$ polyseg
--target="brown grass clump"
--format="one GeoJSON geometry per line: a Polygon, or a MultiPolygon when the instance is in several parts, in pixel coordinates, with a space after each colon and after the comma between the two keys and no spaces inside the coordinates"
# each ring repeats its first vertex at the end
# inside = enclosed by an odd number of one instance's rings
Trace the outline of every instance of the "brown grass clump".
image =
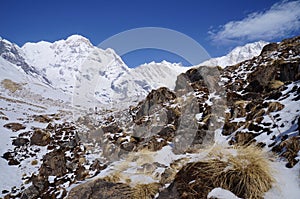
{"type": "Polygon", "coordinates": [[[271,102],[268,107],[267,114],[271,113],[269,112],[274,112],[282,110],[285,106],[282,104],[278,102],[271,102]]]}
{"type": "Polygon", "coordinates": [[[278,80],[274,80],[269,83],[269,87],[272,89],[276,89],[284,85],[284,83],[278,80]]]}
{"type": "Polygon", "coordinates": [[[122,176],[121,175],[119,172],[115,172],[117,173],[114,173],[110,175],[106,176],[103,178],[102,178],[104,181],[116,183],[121,181],[122,176]]]}
{"type": "Polygon", "coordinates": [[[272,176],[272,172],[268,160],[261,150],[252,146],[246,148],[242,148],[238,150],[238,154],[235,156],[229,156],[227,161],[227,165],[222,172],[215,176],[214,177],[216,181],[215,183],[219,184],[219,186],[231,191],[240,197],[247,198],[259,198],[272,187],[272,183],[274,182],[274,178],[272,176]]]}
{"type": "Polygon", "coordinates": [[[149,184],[139,184],[134,187],[134,191],[133,196],[134,199],[150,199],[154,198],[154,196],[158,193],[160,185],[158,184],[160,183],[151,183],[149,184]]]}
{"type": "Polygon", "coordinates": [[[4,88],[8,90],[13,93],[18,90],[22,89],[22,84],[19,84],[13,81],[8,79],[3,79],[5,80],[2,80],[1,84],[3,87],[4,88]]]}
{"type": "Polygon", "coordinates": [[[37,165],[38,163],[38,161],[37,160],[33,160],[31,163],[31,165],[37,165]]]}
{"type": "Polygon", "coordinates": [[[176,191],[180,198],[206,198],[208,193],[215,187],[220,187],[229,190],[238,196],[238,197],[250,199],[258,198],[262,198],[265,192],[267,192],[272,186],[274,179],[272,176],[272,172],[269,160],[264,152],[260,149],[253,146],[247,146],[249,147],[226,150],[221,148],[213,149],[209,155],[209,159],[193,163],[189,163],[178,172],[173,183],[172,183],[170,192],[176,191]]]}
{"type": "Polygon", "coordinates": [[[297,164],[299,160],[297,160],[298,154],[300,150],[300,136],[293,136],[295,137],[291,137],[285,140],[278,145],[273,148],[272,150],[276,152],[281,153],[281,156],[285,157],[288,161],[287,165],[285,165],[289,168],[290,168],[294,167],[297,164]]]}

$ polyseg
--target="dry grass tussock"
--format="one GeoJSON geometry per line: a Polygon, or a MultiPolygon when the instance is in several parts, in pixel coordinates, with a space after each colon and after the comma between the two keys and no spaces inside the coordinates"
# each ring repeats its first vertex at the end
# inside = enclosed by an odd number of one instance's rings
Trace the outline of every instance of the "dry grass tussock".
{"type": "Polygon", "coordinates": [[[187,195],[191,198],[206,198],[209,191],[216,187],[220,187],[229,190],[238,196],[238,197],[250,199],[258,198],[262,198],[265,192],[269,190],[275,180],[272,176],[272,171],[269,158],[265,152],[258,148],[253,146],[249,146],[247,147],[241,147],[234,149],[223,149],[220,147],[213,148],[210,152],[207,159],[192,163],[187,164],[177,175],[175,179],[176,186],[181,196],[187,195]]]}
{"type": "Polygon", "coordinates": [[[121,173],[117,172],[114,173],[109,175],[102,178],[104,181],[116,183],[121,181],[122,176],[123,177],[121,173]]]}
{"type": "Polygon", "coordinates": [[[277,89],[282,86],[284,85],[284,83],[278,80],[274,80],[269,83],[269,87],[272,89],[277,89]]]}
{"type": "Polygon", "coordinates": [[[259,198],[272,187],[272,183],[274,182],[274,178],[272,176],[272,171],[270,167],[270,164],[265,153],[262,150],[252,146],[244,148],[240,148],[237,150],[238,154],[234,156],[232,155],[228,156],[227,164],[223,171],[214,177],[217,183],[222,187],[231,191],[237,195],[246,198],[259,198]]]}
{"type": "Polygon", "coordinates": [[[3,79],[1,83],[2,87],[8,90],[13,93],[17,91],[18,90],[22,89],[22,84],[20,84],[8,79],[3,79]]]}
{"type": "Polygon", "coordinates": [[[150,199],[154,198],[157,193],[158,193],[160,186],[160,184],[158,183],[151,183],[149,184],[140,184],[136,185],[133,189],[133,198],[136,199],[150,199]]]}
{"type": "Polygon", "coordinates": [[[284,157],[288,160],[287,167],[290,168],[294,167],[299,161],[297,158],[300,150],[300,136],[297,136],[289,138],[288,139],[280,143],[277,147],[273,148],[273,150],[278,152],[279,153],[283,153],[280,155],[284,157]]]}

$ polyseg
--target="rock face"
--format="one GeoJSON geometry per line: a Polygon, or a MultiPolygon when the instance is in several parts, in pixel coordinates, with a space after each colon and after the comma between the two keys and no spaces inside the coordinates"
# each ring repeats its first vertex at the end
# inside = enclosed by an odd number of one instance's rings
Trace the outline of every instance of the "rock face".
{"type": "Polygon", "coordinates": [[[67,173],[66,163],[65,152],[64,154],[63,150],[55,150],[51,152],[46,154],[43,158],[43,163],[41,166],[40,171],[41,175],[46,176],[55,176],[60,177],[67,173]]]}
{"type": "Polygon", "coordinates": [[[143,101],[138,112],[136,114],[136,119],[141,119],[141,117],[148,116],[152,114],[153,112],[157,111],[155,106],[157,106],[175,99],[176,97],[176,96],[173,92],[168,89],[163,87],[152,91],[147,95],[146,100],[143,101]]]}

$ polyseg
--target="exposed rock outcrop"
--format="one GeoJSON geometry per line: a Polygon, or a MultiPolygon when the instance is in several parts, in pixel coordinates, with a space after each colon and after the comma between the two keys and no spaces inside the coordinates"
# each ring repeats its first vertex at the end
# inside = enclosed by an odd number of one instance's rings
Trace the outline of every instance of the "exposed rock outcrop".
{"type": "Polygon", "coordinates": [[[14,132],[25,129],[27,127],[22,124],[18,123],[8,123],[4,125],[4,127],[10,129],[14,132]]]}

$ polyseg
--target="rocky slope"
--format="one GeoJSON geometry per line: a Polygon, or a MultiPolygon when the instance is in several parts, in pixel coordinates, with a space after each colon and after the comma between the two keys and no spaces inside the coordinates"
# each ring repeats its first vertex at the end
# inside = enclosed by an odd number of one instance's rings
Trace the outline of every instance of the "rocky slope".
{"type": "MultiPolygon", "coordinates": [[[[98,110],[85,113],[73,121],[73,114],[78,112],[71,112],[68,104],[58,103],[53,99],[41,107],[38,98],[30,103],[23,97],[18,97],[20,93],[26,92],[26,86],[14,81],[2,81],[2,88],[0,120],[3,131],[0,167],[7,169],[7,178],[15,177],[2,184],[2,194],[4,198],[160,198],[212,198],[218,195],[229,195],[233,198],[296,198],[300,195],[299,180],[299,158],[300,142],[299,138],[300,84],[300,36],[280,42],[266,45],[259,56],[225,68],[200,66],[192,68],[177,77],[173,90],[163,87],[153,90],[139,103],[124,110],[98,110]],[[239,177],[239,183],[231,180],[239,177]],[[255,178],[251,178],[250,172],[255,174],[255,178]]],[[[8,68],[7,60],[0,59],[8,68]]]]}
{"type": "Polygon", "coordinates": [[[111,116],[106,123],[101,125],[96,135],[103,137],[99,141],[103,147],[102,155],[110,165],[108,170],[101,172],[99,176],[72,189],[68,198],[85,197],[97,198],[97,194],[107,194],[113,198],[207,198],[207,194],[215,188],[220,187],[230,190],[239,197],[245,198],[260,198],[264,196],[268,198],[296,198],[300,190],[298,183],[300,142],[299,137],[299,119],[300,103],[299,98],[300,58],[299,54],[300,44],[300,37],[294,37],[277,44],[273,43],[265,46],[259,56],[224,69],[204,67],[193,68],[178,76],[176,83],[175,92],[165,88],[154,90],[136,107],[131,107],[129,114],[133,119],[128,119],[128,113],[111,116]],[[245,184],[228,184],[230,175],[240,178],[239,182],[245,179],[245,184]],[[114,194],[103,190],[109,187],[124,190],[124,194],[114,194]],[[276,186],[283,187],[289,183],[289,193],[284,191],[278,192],[276,186]],[[269,156],[282,158],[271,161],[269,156]],[[144,197],[136,197],[135,193],[142,193],[144,197]],[[257,177],[251,178],[252,175],[265,176],[261,179],[257,177]],[[216,168],[211,168],[206,165],[220,165],[216,168]],[[281,177],[288,174],[288,180],[281,177]],[[292,170],[286,170],[283,164],[292,170]],[[251,148],[243,149],[251,144],[251,148]],[[234,161],[227,163],[228,159],[234,161]]]}

